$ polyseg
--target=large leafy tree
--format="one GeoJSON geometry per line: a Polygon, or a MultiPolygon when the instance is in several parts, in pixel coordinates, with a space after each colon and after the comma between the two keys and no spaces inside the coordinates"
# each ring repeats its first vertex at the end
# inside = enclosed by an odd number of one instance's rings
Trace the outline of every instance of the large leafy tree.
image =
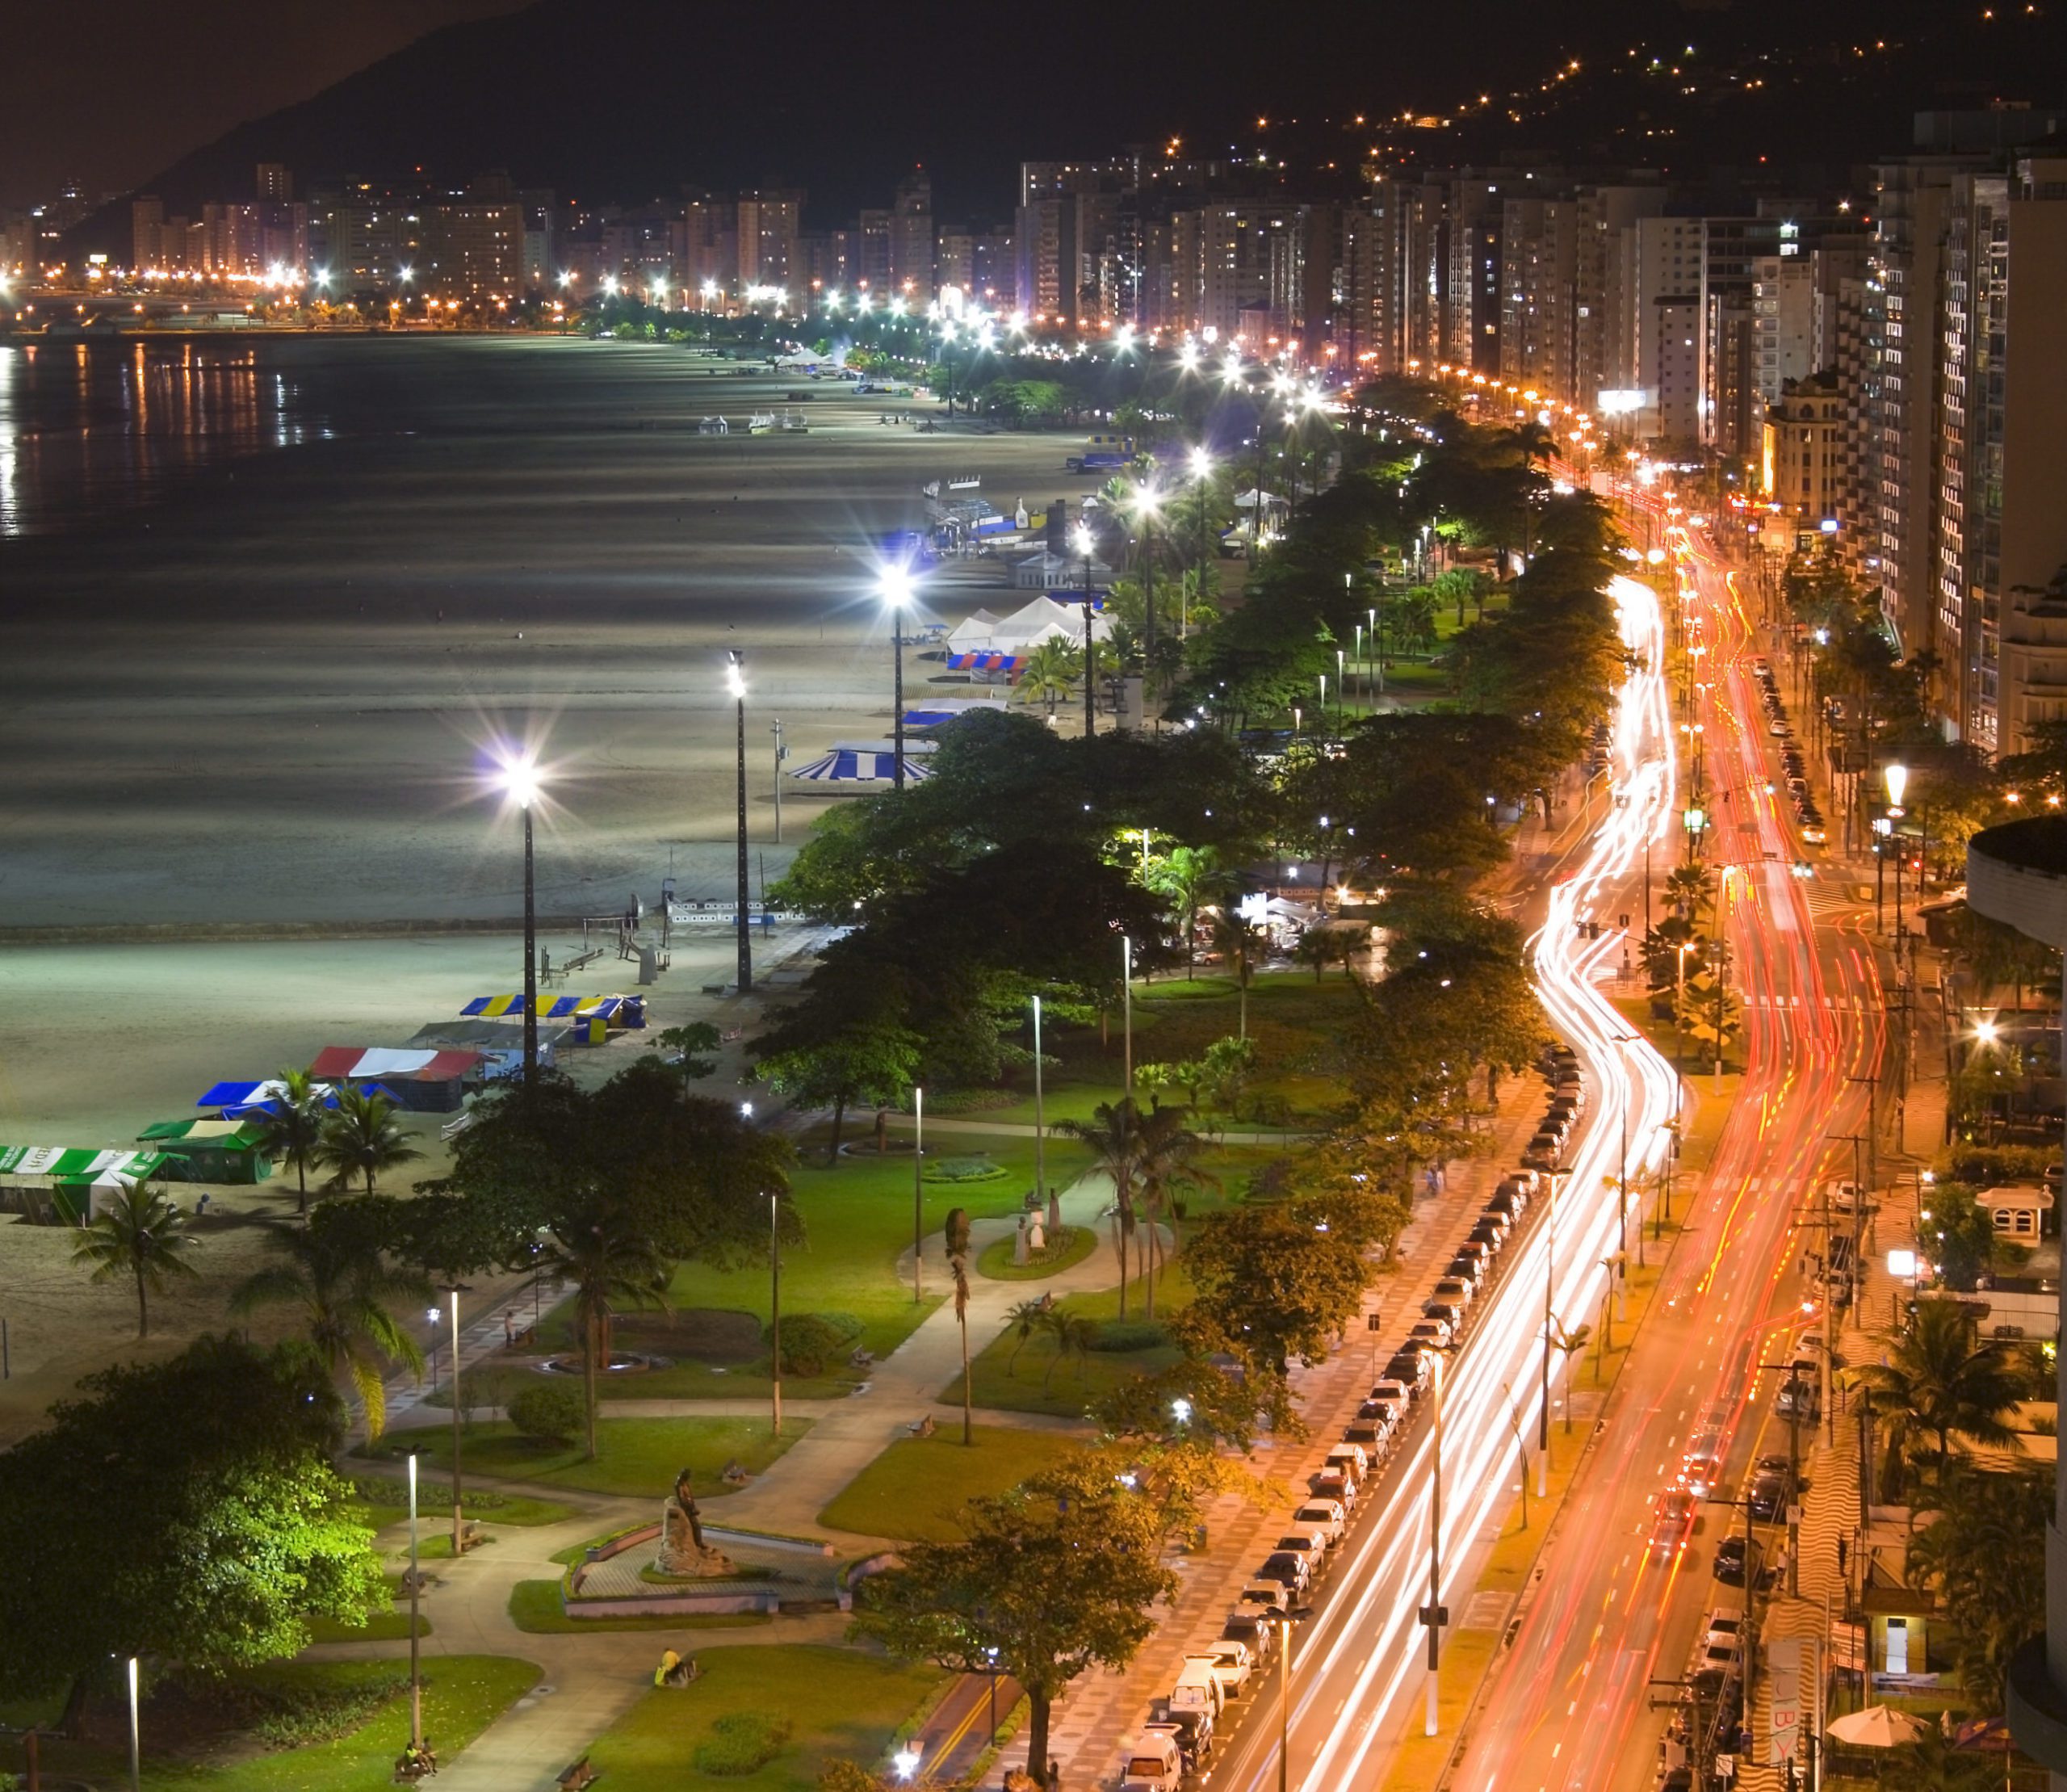
{"type": "Polygon", "coordinates": [[[82,1232],[72,1254],[74,1263],[91,1267],[93,1281],[130,1280],[138,1303],[139,1339],[149,1337],[149,1296],[163,1291],[170,1278],[194,1277],[197,1273],[187,1256],[195,1242],[178,1207],[162,1190],[140,1179],[123,1186],[102,1202],[100,1212],[82,1232]]]}
{"type": "Polygon", "coordinates": [[[268,1232],[267,1246],[283,1260],[248,1277],[232,1297],[231,1311],[240,1316],[270,1305],[291,1307],[310,1345],[333,1375],[347,1377],[360,1399],[369,1439],[379,1437],[384,1427],[384,1374],[392,1364],[421,1371],[423,1354],[396,1312],[397,1303],[420,1303],[430,1295],[430,1283],[421,1274],[391,1262],[387,1251],[392,1226],[387,1205],[376,1196],[325,1204],[306,1226],[275,1226],[268,1232]]]}
{"type": "Polygon", "coordinates": [[[1106,1471],[1102,1478],[1071,1475],[1063,1485],[1038,1479],[1013,1492],[970,1502],[964,1541],[909,1546],[899,1565],[860,1584],[853,1629],[897,1655],[968,1673],[1005,1672],[1019,1683],[1029,1700],[1029,1770],[1045,1786],[1052,1703],[1072,1681],[1092,1668],[1124,1668],[1155,1630],[1154,1604],[1174,1596],[1179,1584],[1159,1559],[1168,1523],[1167,1509],[1145,1492],[1124,1488],[1106,1471]]]}
{"type": "MultiPolygon", "coordinates": [[[[591,1092],[551,1072],[502,1089],[477,1107],[476,1123],[459,1138],[451,1173],[421,1186],[423,1198],[404,1204],[396,1214],[408,1257],[442,1274],[532,1265],[541,1233],[591,1211],[605,1195],[627,1202],[665,1257],[726,1265],[761,1259],[767,1248],[768,1196],[786,1194],[795,1152],[782,1136],[752,1127],[733,1103],[683,1094],[675,1072],[652,1058],[635,1063],[591,1092]]],[[[786,1199],[782,1208],[786,1238],[801,1236],[786,1199]]]]}
{"type": "Polygon", "coordinates": [[[1371,1271],[1357,1244],[1282,1205],[1246,1204],[1209,1217],[1195,1230],[1184,1259],[1195,1291],[1193,1302],[1172,1322],[1181,1341],[1201,1355],[1222,1350],[1283,1377],[1293,1355],[1310,1364],[1324,1361],[1343,1329],[1358,1311],[1371,1271]]]}
{"type": "Polygon", "coordinates": [[[67,1721],[76,1727],[88,1692],[128,1655],[156,1656],[210,1674],[296,1654],[308,1642],[308,1617],[319,1615],[355,1623],[388,1604],[381,1569],[350,1488],[329,1465],[340,1437],[338,1400],[321,1362],[299,1347],[266,1353],[233,1339],[206,1337],[167,1362],[111,1369],[86,1379],[81,1398],[52,1407],[48,1425],[0,1457],[0,1689],[14,1698],[70,1688],[67,1721]]]}

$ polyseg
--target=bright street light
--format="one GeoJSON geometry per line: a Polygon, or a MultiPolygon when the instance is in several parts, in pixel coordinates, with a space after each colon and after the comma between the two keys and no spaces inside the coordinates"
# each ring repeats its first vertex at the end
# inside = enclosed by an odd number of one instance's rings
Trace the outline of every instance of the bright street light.
{"type": "Polygon", "coordinates": [[[528,752],[505,758],[499,781],[507,797],[519,808],[522,818],[524,913],[522,1047],[522,1074],[527,1085],[535,1082],[539,1054],[536,974],[537,971],[533,812],[542,785],[535,759],[528,752]]]}
{"type": "Polygon", "coordinates": [[[1883,778],[1891,811],[1899,811],[1902,803],[1909,774],[1906,767],[1898,762],[1893,762],[1884,767],[1883,778]]]}
{"type": "Polygon", "coordinates": [[[893,635],[893,787],[900,793],[905,787],[904,717],[902,673],[902,610],[913,598],[913,582],[908,569],[900,564],[885,567],[878,577],[878,592],[890,613],[893,635]]]}

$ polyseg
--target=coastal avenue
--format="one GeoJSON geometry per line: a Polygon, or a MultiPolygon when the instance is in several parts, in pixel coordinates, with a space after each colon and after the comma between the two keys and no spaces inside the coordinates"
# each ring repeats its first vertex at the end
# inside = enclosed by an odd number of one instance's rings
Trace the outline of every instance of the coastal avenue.
{"type": "MultiPolygon", "coordinates": [[[[1446,1373],[1443,1457],[1443,1589],[1453,1608],[1470,1593],[1475,1542],[1507,1508],[1514,1463],[1513,1415],[1532,1439],[1541,1384],[1546,1254],[1554,1241],[1553,1306],[1570,1325],[1597,1312],[1621,1228],[1616,1188],[1626,1114],[1630,1173],[1658,1160],[1677,1101],[1675,1081],[1663,1059],[1632,1034],[1597,987],[1613,938],[1583,939],[1576,922],[1612,910],[1613,896],[1641,870],[1645,837],[1668,840],[1673,824],[1673,757],[1660,605],[1647,585],[1619,578],[1614,585],[1624,638],[1641,664],[1622,691],[1613,738],[1616,791],[1629,800],[1609,806],[1577,870],[1553,888],[1533,953],[1539,982],[1555,1028],[1583,1056],[1591,1093],[1591,1116],[1553,1217],[1537,1211],[1461,1355],[1446,1373]]],[[[1290,1785],[1315,1789],[1369,1786],[1380,1774],[1390,1741],[1422,1710],[1426,1643],[1418,1614],[1428,1595],[1434,1446],[1430,1426],[1422,1423],[1380,1484],[1381,1521],[1362,1526],[1334,1574],[1335,1597],[1298,1630],[1289,1755],[1290,1785]]],[[[1249,1792],[1277,1784],[1277,1724],[1247,1724],[1213,1773],[1216,1784],[1249,1792]]],[[[1553,1400],[1566,1364],[1553,1364],[1553,1400]]]]}
{"type": "Polygon", "coordinates": [[[1865,1113],[1860,1077],[1870,1075],[1880,1052],[1879,987],[1871,952],[1818,945],[1805,885],[1789,869],[1799,850],[1769,788],[1765,724],[1750,669],[1757,638],[1734,580],[1700,541],[1672,532],[1692,638],[1704,645],[1713,685],[1697,694],[1694,719],[1705,728],[1709,862],[1720,870],[1731,964],[1743,1003],[1749,1069],[1727,1114],[1710,1168],[1608,1408],[1591,1458],[1554,1530],[1514,1644],[1499,1656],[1449,1785],[1463,1792],[1568,1788],[1634,1792],[1654,1784],[1670,1685],[1682,1677],[1704,1611],[1741,1605],[1743,1593],[1712,1580],[1709,1559],[1720,1538],[1743,1522],[1741,1508],[1709,1504],[1678,1558],[1656,1563],[1648,1546],[1657,1498],[1675,1479],[1691,1438],[1718,1409],[1728,1437],[1721,1496],[1738,1499],[1756,1456],[1786,1450],[1784,1421],[1771,1417],[1772,1364],[1806,1316],[1797,1258],[1816,1240],[1793,1234],[1808,1189],[1865,1113]]]}

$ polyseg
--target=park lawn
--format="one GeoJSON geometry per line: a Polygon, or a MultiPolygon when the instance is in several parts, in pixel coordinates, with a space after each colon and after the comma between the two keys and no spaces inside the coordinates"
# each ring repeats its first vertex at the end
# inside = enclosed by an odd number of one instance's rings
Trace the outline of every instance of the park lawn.
{"type": "MultiPolygon", "coordinates": [[[[783,1249],[781,1299],[786,1316],[815,1312],[847,1314],[861,1323],[856,1346],[879,1359],[894,1351],[939,1303],[944,1292],[937,1263],[928,1274],[924,1299],[914,1302],[909,1282],[897,1274],[899,1254],[908,1249],[913,1222],[913,1163],[910,1152],[846,1156],[828,1165],[822,1144],[830,1131],[821,1125],[807,1132],[790,1191],[805,1230],[804,1242],[783,1249]]],[[[1003,1178],[966,1183],[922,1183],[924,1224],[931,1235],[957,1206],[976,1219],[1017,1215],[1034,1180],[1034,1141],[1029,1137],[957,1132],[934,1135],[938,1153],[966,1157],[982,1152],[1007,1170],[1003,1178]]],[[[677,1358],[669,1368],[606,1383],[605,1399],[757,1397],[769,1389],[766,1345],[736,1349],[723,1362],[677,1358]]],[[[764,1331],[771,1311],[770,1277],[765,1265],[728,1270],[686,1263],[676,1270],[668,1298],[675,1312],[746,1316],[764,1331]]],[[[866,1378],[866,1370],[849,1368],[843,1358],[834,1372],[817,1378],[785,1377],[784,1390],[791,1398],[839,1398],[866,1378]]],[[[1045,1154],[1049,1179],[1063,1186],[1076,1178],[1089,1160],[1083,1148],[1050,1139],[1045,1154]]],[[[569,1303],[562,1303],[539,1327],[539,1344],[548,1349],[570,1346],[569,1303]]],[[[646,1316],[632,1313],[622,1322],[627,1336],[639,1335],[646,1316]]]]}
{"type": "Polygon", "coordinates": [[[697,1615],[650,1614],[602,1619],[578,1619],[568,1617],[561,1607],[560,1580],[539,1579],[518,1581],[513,1586],[508,1604],[509,1615],[518,1630],[532,1634],[573,1635],[594,1631],[708,1630],[757,1627],[773,1622],[771,1614],[755,1613],[697,1615]]]}
{"type": "Polygon", "coordinates": [[[891,1443],[821,1512],[819,1522],[831,1529],[903,1541],[952,1542],[962,1537],[962,1513],[971,1498],[1004,1492],[1047,1467],[1075,1445],[1067,1435],[1004,1426],[976,1426],[972,1446],[962,1445],[959,1422],[943,1421],[932,1437],[901,1438],[891,1443]]]}
{"type": "MultiPolygon", "coordinates": [[[[1210,1113],[1197,1123],[1201,1131],[1310,1130],[1323,1123],[1345,1097],[1339,1081],[1341,1034],[1362,1008],[1360,991],[1340,970],[1330,970],[1317,984],[1310,969],[1260,972],[1252,977],[1248,997],[1248,1031],[1257,1042],[1261,1066],[1240,1116],[1210,1113]],[[1260,1106],[1279,1116],[1265,1123],[1252,1117],[1260,1106]]],[[[1196,1058],[1216,1039],[1237,1035],[1241,1026],[1239,992],[1235,980],[1208,968],[1194,976],[1174,975],[1134,986],[1134,1059],[1137,1065],[1196,1058]]],[[[1090,1119],[1098,1104],[1117,1101],[1124,1092],[1124,1053],[1117,1018],[1108,1043],[1102,1044],[1096,1027],[1052,1030],[1043,1039],[1044,1053],[1056,1060],[1044,1073],[1043,1106],[1047,1122],[1090,1119]]],[[[1003,1123],[1031,1124],[1035,1118],[1030,1070],[1012,1076],[1014,1103],[985,1116],[1003,1123]]],[[[1181,1092],[1163,1092],[1164,1102],[1182,1102],[1181,1092]]]]}
{"type": "MultiPolygon", "coordinates": [[[[588,1462],[581,1442],[564,1445],[520,1437],[505,1421],[476,1424],[463,1440],[463,1473],[552,1485],[597,1493],[663,1498],[684,1466],[693,1471],[698,1496],[708,1503],[734,1492],[719,1479],[723,1467],[736,1458],[751,1475],[762,1471],[811,1428],[809,1419],[786,1420],[778,1441],[762,1418],[715,1417],[604,1419],[598,1422],[598,1458],[588,1462]]],[[[451,1435],[440,1428],[427,1453],[434,1466],[450,1472],[451,1435]]],[[[361,1450],[375,1456],[398,1454],[392,1435],[361,1450]]]]}
{"type": "MultiPolygon", "coordinates": [[[[1081,1418],[1091,1400],[1139,1374],[1156,1372],[1180,1360],[1176,1345],[1163,1342],[1129,1351],[1095,1351],[1054,1365],[1051,1341],[1038,1333],[1027,1341],[1017,1360],[1016,1373],[1006,1372],[1018,1340],[1015,1330],[1008,1329],[971,1361],[972,1403],[978,1408],[1081,1418]]],[[[1059,1303],[1064,1309],[1105,1322],[1117,1320],[1117,1288],[1064,1296],[1059,1303]]],[[[1157,1278],[1158,1316],[1189,1299],[1189,1290],[1180,1266],[1167,1265],[1157,1278]]],[[[962,1379],[957,1374],[937,1398],[942,1406],[958,1408],[962,1404],[962,1379]]],[[[1128,1300],[1129,1322],[1141,1318],[1141,1288],[1138,1280],[1130,1282],[1128,1300]]]]}
{"type": "Polygon", "coordinates": [[[830,1647],[782,1644],[711,1648],[698,1656],[703,1674],[686,1689],[649,1689],[628,1714],[594,1740],[586,1753],[611,1792],[673,1792],[698,1786],[735,1788],[742,1792],[813,1792],[825,1761],[836,1756],[872,1766],[901,1725],[937,1685],[941,1676],[936,1668],[899,1664],[875,1655],[830,1647]],[[730,1713],[768,1715],[789,1725],[789,1735],[773,1759],[748,1773],[715,1776],[698,1769],[693,1757],[719,1719],[730,1713]]]}
{"type": "MultiPolygon", "coordinates": [[[[314,1617],[307,1620],[312,1643],[402,1640],[409,1635],[409,1620],[401,1575],[391,1575],[386,1577],[391,1599],[389,1609],[371,1616],[364,1626],[354,1627],[332,1618],[314,1617]]],[[[430,1618],[419,1612],[416,1633],[421,1637],[432,1633],[430,1618]]]]}
{"type": "MultiPolygon", "coordinates": [[[[464,1487],[463,1477],[462,1504],[466,1518],[485,1525],[527,1527],[556,1524],[579,1516],[580,1509],[559,1502],[493,1490],[464,1487]]],[[[366,1521],[376,1530],[407,1522],[406,1482],[395,1476],[363,1472],[354,1477],[366,1505],[366,1521]]],[[[419,1534],[429,1536],[451,1519],[450,1481],[434,1481],[420,1475],[418,1490],[419,1534]]],[[[415,1437],[425,1433],[412,1429],[395,1435],[415,1437]]],[[[449,1429],[443,1434],[449,1456],[449,1429]]]]}
{"type": "MultiPolygon", "coordinates": [[[[340,1737],[303,1748],[270,1751],[219,1768],[153,1756],[149,1706],[144,1710],[141,1786],[147,1792],[373,1792],[392,1786],[393,1764],[409,1736],[409,1702],[405,1688],[379,1705],[367,1719],[340,1737]]],[[[424,1660],[423,1723],[426,1734],[447,1765],[499,1714],[537,1683],[541,1670],[532,1663],[499,1656],[433,1656],[424,1660]]],[[[406,1670],[405,1661],[280,1662],[251,1672],[259,1682],[304,1689],[345,1689],[406,1670]]],[[[73,1744],[45,1734],[40,1765],[47,1782],[87,1777],[111,1786],[126,1777],[126,1751],[119,1745],[73,1744]]],[[[0,1736],[0,1766],[18,1771],[21,1765],[19,1740],[0,1736]]]]}

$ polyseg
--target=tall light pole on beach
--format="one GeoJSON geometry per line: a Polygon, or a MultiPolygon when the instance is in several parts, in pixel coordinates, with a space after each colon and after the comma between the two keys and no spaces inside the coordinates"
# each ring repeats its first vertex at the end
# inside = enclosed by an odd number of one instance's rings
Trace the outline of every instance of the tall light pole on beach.
{"type": "Polygon", "coordinates": [[[878,581],[878,593],[890,614],[893,636],[893,787],[901,793],[906,783],[902,663],[902,610],[913,595],[911,576],[903,567],[895,566],[883,569],[878,581]]]}
{"type": "Polygon", "coordinates": [[[737,988],[741,995],[749,992],[753,986],[749,898],[744,702],[746,693],[742,652],[730,649],[727,657],[728,689],[736,703],[736,857],[737,988]]]}
{"type": "Polygon", "coordinates": [[[501,781],[507,796],[517,804],[522,813],[524,903],[522,1060],[523,1078],[527,1085],[535,1082],[539,1054],[533,806],[540,788],[535,762],[527,754],[504,761],[501,781]]]}
{"type": "Polygon", "coordinates": [[[1094,540],[1089,528],[1080,522],[1075,530],[1073,543],[1083,560],[1084,583],[1082,596],[1084,624],[1085,737],[1089,739],[1095,732],[1095,645],[1093,639],[1093,598],[1092,573],[1094,540]]]}

